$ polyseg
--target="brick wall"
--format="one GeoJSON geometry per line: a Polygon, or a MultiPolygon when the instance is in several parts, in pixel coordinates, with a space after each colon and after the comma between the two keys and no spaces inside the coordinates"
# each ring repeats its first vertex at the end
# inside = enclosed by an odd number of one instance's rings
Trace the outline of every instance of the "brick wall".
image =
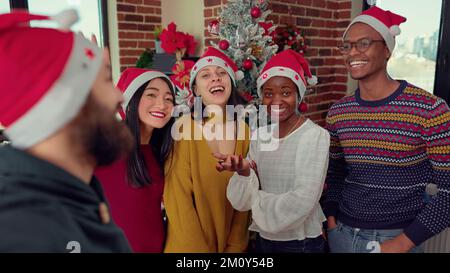
{"type": "MultiPolygon", "coordinates": [[[[345,95],[347,88],[347,73],[341,58],[340,54],[336,48],[338,42],[351,18],[351,0],[335,0],[331,1],[323,0],[272,0],[269,7],[273,12],[268,18],[278,25],[294,24],[304,31],[309,45],[306,55],[311,64],[312,71],[319,79],[319,84],[308,92],[305,100],[309,105],[307,116],[319,124],[324,125],[327,112],[331,105],[340,98],[345,95]]],[[[226,4],[227,0],[204,0],[205,30],[205,46],[209,46],[209,41],[215,37],[210,36],[207,30],[208,23],[218,17],[222,6],[226,4]]]]}
{"type": "Polygon", "coordinates": [[[128,67],[133,67],[141,53],[143,52],[145,48],[155,48],[153,32],[156,26],[161,26],[161,0],[117,0],[117,9],[118,25],[120,65],[121,72],[128,67]]]}

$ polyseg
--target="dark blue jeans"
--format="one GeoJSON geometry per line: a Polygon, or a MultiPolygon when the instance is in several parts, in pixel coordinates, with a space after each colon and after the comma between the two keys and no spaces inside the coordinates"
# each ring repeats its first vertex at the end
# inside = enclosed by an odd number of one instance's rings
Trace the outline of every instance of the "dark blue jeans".
{"type": "Polygon", "coordinates": [[[258,253],[325,253],[325,241],[322,235],[315,238],[307,238],[303,240],[281,241],[275,241],[269,240],[262,238],[258,233],[256,236],[256,247],[255,252],[258,253]]]}

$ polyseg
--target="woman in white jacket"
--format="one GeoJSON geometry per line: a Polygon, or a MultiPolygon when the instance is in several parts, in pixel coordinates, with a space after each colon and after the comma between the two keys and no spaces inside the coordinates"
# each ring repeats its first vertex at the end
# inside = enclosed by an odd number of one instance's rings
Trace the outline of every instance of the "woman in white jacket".
{"type": "Polygon", "coordinates": [[[259,128],[251,144],[249,153],[246,159],[239,155],[231,155],[215,154],[219,161],[216,167],[218,171],[235,171],[227,188],[227,197],[234,208],[241,211],[252,211],[252,223],[249,229],[256,232],[256,251],[268,253],[272,252],[324,252],[325,241],[322,234],[322,222],[326,220],[319,203],[327,171],[330,137],[327,131],[301,115],[299,108],[304,108],[304,103],[300,103],[305,93],[307,83],[314,79],[304,58],[300,54],[288,49],[276,55],[268,62],[257,81],[258,93],[262,100],[262,104],[267,106],[272,119],[276,121],[273,125],[259,128]]]}

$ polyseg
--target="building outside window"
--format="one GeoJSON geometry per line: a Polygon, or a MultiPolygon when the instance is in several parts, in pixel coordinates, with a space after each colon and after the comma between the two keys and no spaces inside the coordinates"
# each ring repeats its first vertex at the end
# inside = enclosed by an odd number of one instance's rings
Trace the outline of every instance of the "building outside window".
{"type": "Polygon", "coordinates": [[[376,5],[383,9],[392,11],[409,19],[401,25],[402,32],[397,38],[397,43],[396,48],[388,66],[388,71],[391,76],[396,79],[404,79],[415,85],[428,91],[434,93],[435,85],[436,62],[438,54],[439,38],[441,21],[442,5],[443,1],[429,1],[417,0],[399,1],[379,0],[376,5]]]}

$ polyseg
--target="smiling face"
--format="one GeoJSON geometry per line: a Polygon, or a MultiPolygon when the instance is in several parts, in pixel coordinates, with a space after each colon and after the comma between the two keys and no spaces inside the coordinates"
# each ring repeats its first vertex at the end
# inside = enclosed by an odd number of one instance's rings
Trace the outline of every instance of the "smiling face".
{"type": "Polygon", "coordinates": [[[271,117],[280,122],[286,121],[291,117],[296,114],[296,111],[298,103],[298,93],[296,84],[293,81],[286,77],[280,76],[274,76],[267,81],[262,87],[262,104],[268,106],[268,112],[270,113],[271,117]],[[278,106],[278,110],[274,109],[274,106],[278,106]]]}
{"type": "Polygon", "coordinates": [[[232,86],[231,79],[227,71],[219,66],[211,65],[212,66],[207,66],[200,70],[195,79],[194,91],[197,96],[201,96],[204,105],[217,105],[223,108],[225,107],[230,97],[232,91],[232,86]]]}
{"type": "MultiPolygon", "coordinates": [[[[390,56],[390,52],[385,43],[379,42],[373,42],[365,52],[360,52],[356,49],[356,45],[353,46],[349,52],[343,55],[346,67],[354,80],[363,80],[379,73],[386,73],[387,66],[387,62],[390,56]]],[[[354,43],[361,39],[366,38],[375,41],[383,40],[382,36],[374,29],[368,25],[363,23],[356,23],[349,28],[349,29],[343,42],[349,42],[354,43]]]]}
{"type": "Polygon", "coordinates": [[[160,78],[155,78],[149,82],[146,88],[143,93],[138,106],[138,112],[139,118],[141,125],[150,127],[151,128],[161,128],[165,126],[170,119],[172,112],[174,108],[174,98],[172,93],[168,85],[165,81],[160,78]]]}

